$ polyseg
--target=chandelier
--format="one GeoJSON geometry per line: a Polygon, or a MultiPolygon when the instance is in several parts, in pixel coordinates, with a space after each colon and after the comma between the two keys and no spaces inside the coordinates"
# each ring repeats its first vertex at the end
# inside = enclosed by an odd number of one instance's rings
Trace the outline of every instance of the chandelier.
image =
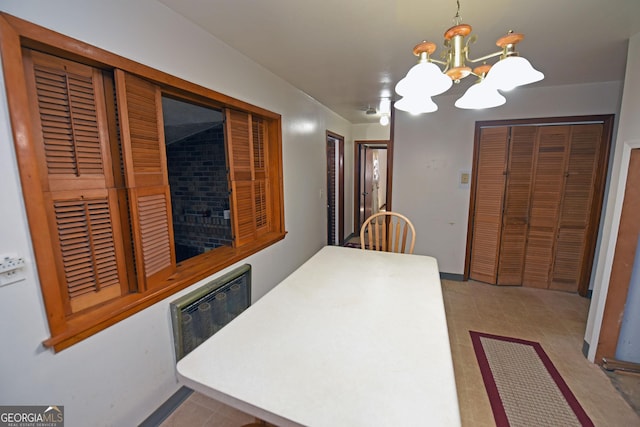
{"type": "Polygon", "coordinates": [[[412,67],[404,78],[397,83],[394,91],[403,98],[394,103],[395,108],[415,114],[434,112],[438,107],[430,97],[446,92],[452,85],[471,75],[477,77],[476,81],[454,105],[459,108],[470,109],[492,108],[502,105],[507,101],[499,91],[506,92],[516,87],[540,81],[544,78],[543,73],[535,70],[527,60],[519,55],[515,48],[518,43],[523,40],[525,35],[511,32],[497,40],[496,44],[501,50],[476,59],[469,58],[469,45],[477,40],[475,35],[470,36],[472,29],[471,25],[463,24],[460,15],[460,4],[457,0],[457,12],[454,18],[454,25],[444,33],[444,43],[445,49],[441,54],[441,60],[434,59],[430,56],[436,51],[436,44],[426,41],[414,46],[413,52],[419,59],[417,64],[412,67]],[[496,57],[500,58],[493,66],[485,62],[496,57]],[[466,63],[483,63],[472,70],[466,63]],[[436,64],[443,66],[443,70],[436,64]]]}

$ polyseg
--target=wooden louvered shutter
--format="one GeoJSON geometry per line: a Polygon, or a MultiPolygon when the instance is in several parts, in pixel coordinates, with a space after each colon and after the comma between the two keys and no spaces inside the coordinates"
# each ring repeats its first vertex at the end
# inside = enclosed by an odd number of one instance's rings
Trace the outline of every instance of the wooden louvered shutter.
{"type": "Polygon", "coordinates": [[[501,238],[501,245],[497,281],[498,285],[521,285],[523,270],[529,217],[531,181],[533,162],[533,154],[538,128],[533,126],[523,126],[519,127],[513,127],[511,131],[504,211],[501,238]]]}
{"type": "Polygon", "coordinates": [[[103,78],[101,71],[91,67],[24,48],[23,53],[26,77],[33,116],[35,144],[49,226],[54,242],[52,249],[55,259],[61,298],[67,316],[120,296],[128,291],[117,200],[109,148],[103,78]]]}
{"type": "Polygon", "coordinates": [[[536,152],[537,156],[533,174],[531,204],[523,280],[523,286],[548,288],[551,271],[562,197],[564,186],[565,164],[571,130],[571,126],[546,126],[539,130],[536,152]]]}
{"type": "Polygon", "coordinates": [[[269,221],[271,217],[268,203],[269,197],[268,189],[269,190],[268,182],[269,182],[267,157],[268,147],[268,141],[266,129],[266,123],[262,119],[252,116],[252,132],[253,154],[254,178],[254,190],[255,210],[256,232],[258,236],[270,230],[270,226],[269,221]]]}
{"type": "Polygon", "coordinates": [[[170,191],[167,172],[161,104],[161,94],[159,88],[151,83],[120,70],[116,70],[116,85],[126,183],[128,193],[137,275],[140,290],[152,288],[168,277],[175,269],[175,252],[171,218],[170,191]]]}
{"type": "Polygon", "coordinates": [[[587,125],[573,125],[572,129],[564,189],[564,196],[562,201],[550,288],[568,291],[577,292],[582,276],[587,246],[589,224],[592,210],[591,208],[594,195],[594,186],[599,157],[603,124],[589,124],[587,125]]]}
{"type": "Polygon", "coordinates": [[[229,175],[231,183],[231,201],[235,246],[241,246],[253,240],[261,234],[269,230],[268,181],[268,165],[266,154],[268,141],[265,124],[261,119],[257,119],[248,113],[227,109],[225,113],[226,117],[225,124],[229,169],[229,175]]]}
{"type": "Polygon", "coordinates": [[[476,185],[476,193],[474,207],[471,262],[470,269],[470,278],[484,282],[495,283],[496,279],[499,253],[502,213],[503,207],[507,153],[507,147],[509,135],[509,128],[505,127],[482,128],[480,138],[477,162],[476,185]]]}

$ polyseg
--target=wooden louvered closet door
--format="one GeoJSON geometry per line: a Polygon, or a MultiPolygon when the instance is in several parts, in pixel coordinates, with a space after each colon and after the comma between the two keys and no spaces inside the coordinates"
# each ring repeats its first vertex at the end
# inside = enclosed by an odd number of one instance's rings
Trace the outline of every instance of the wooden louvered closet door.
{"type": "Polygon", "coordinates": [[[602,123],[535,126],[506,126],[481,128],[477,147],[474,183],[475,193],[470,242],[469,278],[498,285],[519,285],[576,292],[588,284],[593,246],[597,224],[599,205],[594,207],[597,200],[601,201],[601,187],[598,182],[604,178],[608,145],[602,141],[605,127],[602,123]]]}
{"type": "Polygon", "coordinates": [[[107,122],[103,75],[95,68],[34,51],[24,49],[24,66],[34,125],[34,137],[38,139],[34,145],[38,156],[38,164],[49,225],[55,244],[51,248],[55,255],[61,303],[67,316],[128,293],[117,193],[114,187],[114,178],[108,141],[109,135],[107,122]]]}
{"type": "Polygon", "coordinates": [[[550,288],[568,291],[575,291],[583,279],[590,274],[586,262],[588,234],[591,227],[590,218],[591,208],[594,198],[595,183],[600,153],[602,130],[602,124],[591,124],[587,125],[572,126],[572,130],[566,170],[563,197],[558,226],[558,230],[550,288]]]}
{"type": "Polygon", "coordinates": [[[524,286],[544,288],[549,287],[550,269],[552,264],[559,217],[564,188],[564,179],[571,126],[547,126],[540,128],[535,150],[536,158],[532,180],[531,203],[529,226],[527,237],[523,282],[524,286]]]}
{"type": "Polygon", "coordinates": [[[470,278],[489,283],[496,283],[501,235],[501,220],[503,208],[508,139],[509,135],[509,129],[505,127],[481,129],[480,146],[477,155],[477,163],[475,209],[473,221],[473,234],[470,273],[470,278]]]}
{"type": "Polygon", "coordinates": [[[509,150],[502,230],[498,272],[496,283],[500,285],[520,285],[522,282],[529,218],[531,185],[535,143],[538,132],[538,127],[532,126],[512,127],[509,150]]]}

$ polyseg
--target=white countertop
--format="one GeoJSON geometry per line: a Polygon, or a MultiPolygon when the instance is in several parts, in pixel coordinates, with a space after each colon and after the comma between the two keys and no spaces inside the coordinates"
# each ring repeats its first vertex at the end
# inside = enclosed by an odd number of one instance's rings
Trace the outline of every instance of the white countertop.
{"type": "Polygon", "coordinates": [[[460,419],[453,367],[439,275],[436,259],[424,256],[397,254],[330,246],[324,248],[233,321],[177,363],[180,383],[236,408],[279,426],[460,426],[460,419]]]}

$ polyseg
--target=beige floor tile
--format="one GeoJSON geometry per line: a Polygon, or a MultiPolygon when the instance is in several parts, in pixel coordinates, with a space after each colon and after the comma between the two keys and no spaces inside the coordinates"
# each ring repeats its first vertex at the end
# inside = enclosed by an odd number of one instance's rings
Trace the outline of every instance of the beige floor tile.
{"type": "Polygon", "coordinates": [[[161,425],[163,427],[180,427],[185,426],[196,427],[203,426],[210,419],[213,414],[213,411],[196,403],[192,402],[189,398],[183,402],[180,407],[175,410],[161,425]]]}

